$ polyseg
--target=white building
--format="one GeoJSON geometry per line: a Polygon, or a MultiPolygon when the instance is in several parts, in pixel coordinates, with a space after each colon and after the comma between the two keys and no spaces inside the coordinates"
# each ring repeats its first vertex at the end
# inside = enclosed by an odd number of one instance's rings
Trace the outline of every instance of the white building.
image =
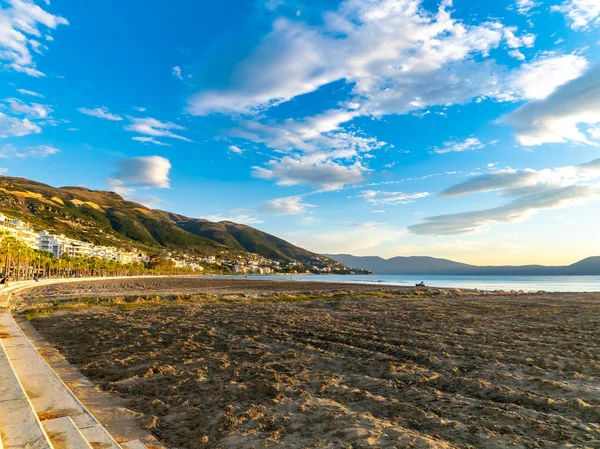
{"type": "Polygon", "coordinates": [[[25,223],[19,220],[8,218],[2,214],[0,214],[0,230],[7,232],[12,236],[26,245],[31,248],[37,249],[39,244],[39,239],[38,234],[34,231],[25,223]]]}
{"type": "Polygon", "coordinates": [[[236,264],[233,267],[233,271],[236,273],[246,273],[248,268],[242,265],[236,264]]]}

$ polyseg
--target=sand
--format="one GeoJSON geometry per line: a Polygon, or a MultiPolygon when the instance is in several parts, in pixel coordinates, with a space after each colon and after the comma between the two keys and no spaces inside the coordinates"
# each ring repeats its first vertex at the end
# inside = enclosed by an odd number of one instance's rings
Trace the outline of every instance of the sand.
{"type": "Polygon", "coordinates": [[[180,278],[170,279],[107,281],[47,287],[20,296],[31,304],[48,299],[94,295],[209,292],[225,296],[220,300],[186,296],[160,304],[129,304],[125,307],[92,307],[57,312],[34,320],[33,325],[79,369],[104,389],[124,397],[131,408],[143,414],[145,426],[162,442],[172,448],[548,448],[600,448],[600,294],[479,295],[472,293],[455,295],[433,290],[423,295],[399,288],[305,283],[180,278]],[[297,301],[248,299],[284,292],[307,294],[316,291],[321,295],[337,294],[333,298],[297,301]]]}

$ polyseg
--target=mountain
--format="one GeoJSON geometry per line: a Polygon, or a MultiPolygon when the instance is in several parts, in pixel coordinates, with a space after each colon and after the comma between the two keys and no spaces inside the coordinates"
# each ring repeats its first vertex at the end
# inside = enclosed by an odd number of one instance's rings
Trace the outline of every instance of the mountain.
{"type": "Polygon", "coordinates": [[[215,223],[206,220],[181,217],[175,222],[180,228],[198,236],[212,240],[228,247],[246,251],[263,255],[265,257],[283,260],[302,260],[310,258],[315,255],[308,251],[293,245],[281,239],[248,226],[227,221],[215,223]]]}
{"type": "Polygon", "coordinates": [[[114,192],[92,190],[75,186],[57,188],[28,179],[1,176],[0,181],[0,212],[29,223],[34,229],[44,229],[96,244],[121,247],[134,246],[150,250],[177,250],[203,255],[213,255],[224,250],[236,253],[252,252],[268,258],[284,261],[295,260],[309,262],[322,257],[251,227],[226,221],[215,223],[205,220],[191,218],[167,211],[151,209],[140,204],[126,200],[114,192]]]}
{"type": "Polygon", "coordinates": [[[595,257],[590,257],[566,267],[567,274],[580,275],[600,275],[600,255],[595,257]]]}
{"type": "Polygon", "coordinates": [[[568,266],[547,266],[537,265],[515,266],[478,266],[455,262],[450,260],[430,257],[397,257],[386,259],[380,257],[368,256],[363,257],[346,254],[330,255],[324,255],[345,265],[372,271],[375,274],[386,275],[390,274],[439,275],[600,275],[600,257],[591,257],[568,266]]]}

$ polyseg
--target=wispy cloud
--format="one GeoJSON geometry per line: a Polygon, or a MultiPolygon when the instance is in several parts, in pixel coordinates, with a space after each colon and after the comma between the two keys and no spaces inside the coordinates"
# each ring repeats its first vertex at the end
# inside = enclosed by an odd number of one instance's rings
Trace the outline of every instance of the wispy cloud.
{"type": "Polygon", "coordinates": [[[132,141],[133,140],[143,143],[147,143],[162,146],[171,146],[170,144],[159,141],[151,137],[147,137],[137,136],[136,137],[132,137],[132,141]]]}
{"type": "Polygon", "coordinates": [[[428,197],[431,193],[427,192],[408,193],[402,192],[390,192],[375,190],[364,190],[357,197],[363,199],[369,203],[375,205],[391,205],[406,204],[414,202],[415,200],[428,197]]]}
{"type": "Polygon", "coordinates": [[[336,190],[347,184],[354,184],[364,180],[364,175],[368,170],[358,162],[348,166],[330,159],[330,154],[314,154],[305,156],[293,157],[286,156],[280,159],[270,161],[266,167],[253,167],[253,177],[267,179],[276,179],[277,184],[282,186],[305,185],[325,190],[336,190]]]}
{"type": "Polygon", "coordinates": [[[289,196],[291,197],[286,197],[263,201],[259,206],[255,208],[256,212],[268,214],[285,215],[294,215],[306,213],[311,208],[316,206],[304,202],[302,196],[289,196]]]}
{"type": "Polygon", "coordinates": [[[110,113],[107,107],[102,106],[97,108],[92,109],[86,108],[79,108],[78,111],[83,114],[95,117],[112,121],[122,121],[123,119],[120,115],[110,113]]]}
{"type": "Polygon", "coordinates": [[[43,119],[48,118],[49,114],[52,112],[52,108],[49,106],[36,103],[27,103],[21,100],[14,98],[9,98],[4,100],[9,106],[11,110],[15,114],[20,115],[24,115],[34,119],[43,119]]]}
{"type": "Polygon", "coordinates": [[[47,145],[32,146],[18,147],[14,145],[8,144],[0,147],[0,158],[7,159],[12,159],[17,158],[22,159],[31,158],[42,158],[59,153],[61,151],[54,147],[47,145]]]}
{"type": "Polygon", "coordinates": [[[570,23],[570,27],[574,30],[581,31],[586,31],[600,24],[600,3],[595,0],[567,0],[562,3],[563,4],[551,6],[551,10],[562,13],[570,23]]]}
{"type": "Polygon", "coordinates": [[[410,232],[423,235],[456,235],[470,233],[494,224],[517,222],[543,210],[572,206],[600,199],[600,158],[584,164],[537,171],[532,169],[515,170],[509,169],[478,176],[449,188],[442,192],[442,196],[453,197],[493,191],[498,191],[502,197],[512,198],[506,204],[487,209],[428,217],[422,222],[409,227],[410,232]]]}
{"type": "MultiPolygon", "coordinates": [[[[33,77],[41,77],[46,75],[36,68],[33,55],[41,52],[47,47],[39,39],[42,35],[40,29],[53,30],[62,25],[68,25],[68,21],[63,17],[51,14],[31,1],[25,0],[11,0],[8,7],[0,9],[0,60],[5,62],[4,68],[23,73],[33,77]]],[[[47,43],[52,40],[46,39],[47,43]]]]}
{"type": "Polygon", "coordinates": [[[243,154],[243,150],[239,147],[236,145],[231,145],[228,147],[228,151],[232,153],[239,154],[239,155],[243,154]]]}
{"type": "Polygon", "coordinates": [[[44,95],[40,94],[36,92],[20,88],[21,89],[17,89],[17,93],[18,92],[23,95],[26,95],[40,98],[44,98],[44,95]]]}
{"type": "Polygon", "coordinates": [[[31,134],[38,134],[42,132],[42,128],[28,119],[24,118],[12,117],[0,112],[0,138],[17,137],[25,136],[31,134]]]}
{"type": "Polygon", "coordinates": [[[597,145],[590,141],[578,126],[583,125],[594,125],[600,123],[600,64],[587,71],[583,76],[582,76],[562,86],[546,98],[530,102],[504,117],[499,122],[511,125],[515,130],[517,138],[522,145],[529,146],[536,146],[548,143],[574,143],[590,145],[597,145]]]}
{"type": "Polygon", "coordinates": [[[154,137],[164,137],[176,139],[188,142],[191,142],[191,140],[181,135],[175,133],[171,130],[182,131],[187,129],[185,127],[169,122],[162,122],[152,117],[141,118],[129,117],[132,123],[124,128],[125,130],[154,137]]]}
{"type": "Polygon", "coordinates": [[[516,4],[517,12],[520,14],[527,15],[531,14],[532,10],[538,6],[540,4],[533,0],[516,0],[516,4]]]}
{"type": "Polygon", "coordinates": [[[182,71],[182,69],[178,66],[174,66],[172,69],[173,76],[174,76],[180,80],[183,80],[182,71]]]}
{"type": "Polygon", "coordinates": [[[448,141],[443,143],[441,147],[435,147],[433,151],[438,154],[443,154],[453,152],[460,152],[477,150],[483,148],[484,144],[476,137],[470,137],[463,141],[448,141]]]}

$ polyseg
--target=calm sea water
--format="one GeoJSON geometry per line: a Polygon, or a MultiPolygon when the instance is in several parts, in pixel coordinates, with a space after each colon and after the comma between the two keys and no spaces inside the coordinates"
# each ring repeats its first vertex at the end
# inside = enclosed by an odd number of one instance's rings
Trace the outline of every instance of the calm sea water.
{"type": "MultiPolygon", "coordinates": [[[[561,292],[600,292],[600,276],[475,276],[453,275],[444,276],[440,275],[425,276],[405,275],[294,275],[293,280],[298,281],[372,284],[383,285],[414,286],[418,282],[424,281],[427,286],[438,287],[489,290],[511,290],[561,292]]],[[[291,276],[273,275],[248,275],[246,278],[284,280],[289,280],[291,276]]],[[[241,276],[230,276],[237,278],[241,276]]]]}

